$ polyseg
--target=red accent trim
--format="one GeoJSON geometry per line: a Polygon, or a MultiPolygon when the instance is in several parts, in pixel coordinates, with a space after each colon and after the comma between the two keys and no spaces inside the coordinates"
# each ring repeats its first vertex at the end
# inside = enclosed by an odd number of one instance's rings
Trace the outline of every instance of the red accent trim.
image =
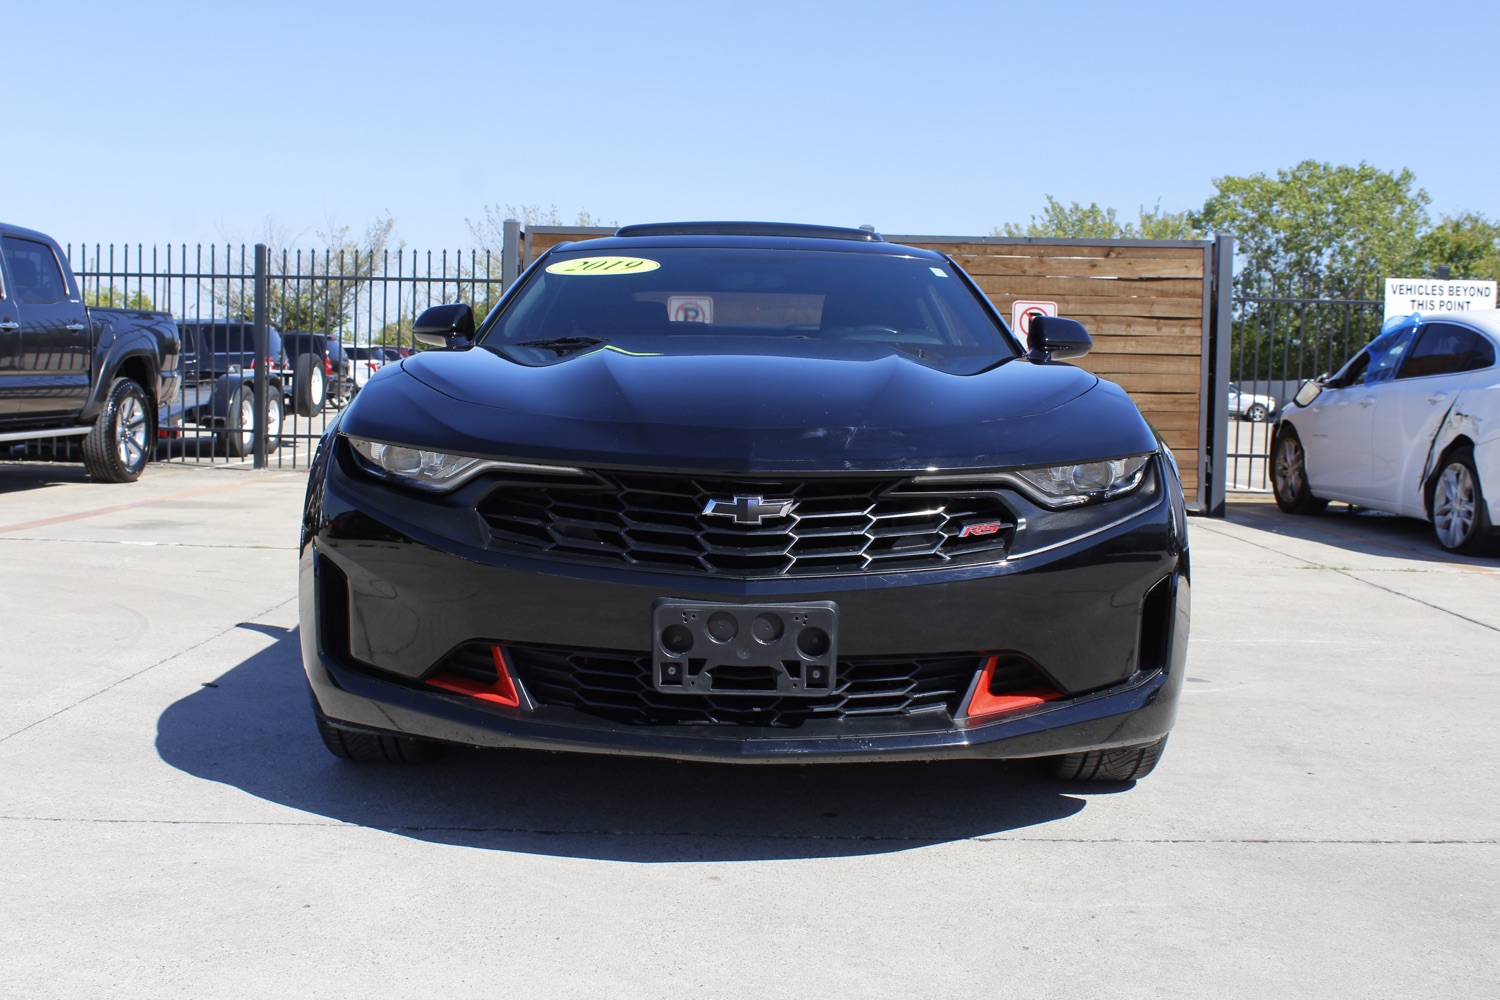
{"type": "Polygon", "coordinates": [[[1040,687],[999,694],[990,693],[990,687],[999,656],[992,655],[987,658],[974,692],[963,714],[971,719],[1011,712],[1033,707],[1062,697],[1062,693],[1052,688],[1040,687]]]}
{"type": "Polygon", "coordinates": [[[519,708],[520,702],[508,663],[501,647],[495,644],[492,649],[498,680],[493,684],[486,684],[464,678],[441,675],[429,679],[425,682],[431,686],[503,706],[519,708]]]}

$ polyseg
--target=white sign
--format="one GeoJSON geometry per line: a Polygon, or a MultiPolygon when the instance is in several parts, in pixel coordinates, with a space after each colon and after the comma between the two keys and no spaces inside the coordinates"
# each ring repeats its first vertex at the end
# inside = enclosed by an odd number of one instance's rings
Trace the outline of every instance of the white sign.
{"type": "Polygon", "coordinates": [[[1058,307],[1056,303],[1051,301],[1029,300],[1018,300],[1013,303],[1012,310],[1012,331],[1023,337],[1028,337],[1032,318],[1036,316],[1045,316],[1056,317],[1058,313],[1058,307]]]}
{"type": "Polygon", "coordinates": [[[1490,280],[1420,278],[1387,278],[1385,282],[1385,317],[1424,313],[1496,308],[1497,282],[1490,280]]]}
{"type": "Polygon", "coordinates": [[[668,313],[671,322],[688,322],[713,323],[713,298],[706,296],[670,296],[668,300],[668,313]]]}

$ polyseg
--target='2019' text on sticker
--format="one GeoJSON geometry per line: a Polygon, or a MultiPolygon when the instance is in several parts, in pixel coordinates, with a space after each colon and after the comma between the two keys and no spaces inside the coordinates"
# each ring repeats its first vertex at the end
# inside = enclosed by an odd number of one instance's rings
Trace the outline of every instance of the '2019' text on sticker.
{"type": "Polygon", "coordinates": [[[618,256],[595,256],[558,261],[545,269],[547,273],[565,275],[615,275],[644,273],[658,269],[661,264],[657,261],[638,257],[618,256]]]}

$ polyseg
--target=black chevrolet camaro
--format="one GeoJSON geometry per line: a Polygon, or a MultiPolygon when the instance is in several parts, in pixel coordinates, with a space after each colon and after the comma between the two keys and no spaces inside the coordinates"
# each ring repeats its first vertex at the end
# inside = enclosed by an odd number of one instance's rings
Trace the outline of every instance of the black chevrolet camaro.
{"type": "Polygon", "coordinates": [[[1059,776],[1130,781],[1153,769],[1173,722],[1184,672],[1189,616],[1188,550],[1182,492],[1173,458],[1122,389],[1066,362],[1091,344],[1077,322],[1042,318],[1021,346],[972,279],[944,255],[885,242],[868,230],[744,223],[625,226],[614,237],[560,245],[536,260],[477,327],[468,305],[437,306],[417,320],[417,338],[436,347],[380,369],[325,434],[312,467],[300,548],[301,643],[320,733],[333,754],[355,760],[416,760],[443,743],[750,762],[883,761],[949,758],[1039,758],[1059,776]]]}

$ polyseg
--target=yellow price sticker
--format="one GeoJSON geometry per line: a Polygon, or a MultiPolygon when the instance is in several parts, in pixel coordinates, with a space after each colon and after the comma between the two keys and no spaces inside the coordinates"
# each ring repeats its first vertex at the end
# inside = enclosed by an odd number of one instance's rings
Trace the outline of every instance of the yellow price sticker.
{"type": "Polygon", "coordinates": [[[545,269],[548,273],[564,275],[612,275],[645,273],[660,268],[660,262],[643,258],[620,256],[596,256],[564,260],[550,265],[545,269]]]}

